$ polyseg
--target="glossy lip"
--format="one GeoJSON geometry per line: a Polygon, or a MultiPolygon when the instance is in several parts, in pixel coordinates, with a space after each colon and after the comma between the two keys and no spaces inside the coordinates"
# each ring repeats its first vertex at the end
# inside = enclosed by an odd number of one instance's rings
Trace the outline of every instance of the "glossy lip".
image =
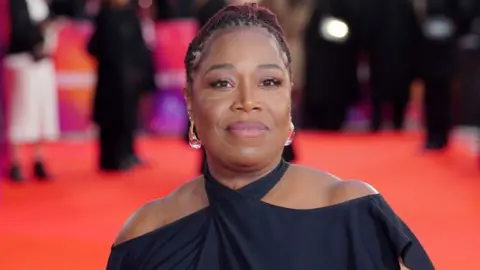
{"type": "Polygon", "coordinates": [[[269,127],[264,124],[258,121],[238,121],[227,126],[226,130],[233,135],[239,137],[245,137],[250,138],[259,137],[263,135],[267,132],[269,131],[269,127]]]}

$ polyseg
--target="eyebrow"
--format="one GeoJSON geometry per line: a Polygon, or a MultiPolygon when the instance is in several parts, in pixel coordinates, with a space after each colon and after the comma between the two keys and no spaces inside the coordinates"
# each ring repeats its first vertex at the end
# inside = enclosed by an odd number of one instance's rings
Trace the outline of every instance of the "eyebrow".
{"type": "Polygon", "coordinates": [[[218,65],[214,65],[209,68],[206,72],[207,73],[214,70],[225,69],[234,69],[234,65],[230,64],[216,64],[218,65]]]}
{"type": "Polygon", "coordinates": [[[278,69],[283,71],[283,70],[280,65],[274,64],[261,64],[263,65],[258,65],[257,68],[262,69],[278,69]]]}
{"type": "MultiPolygon", "coordinates": [[[[214,70],[225,69],[233,69],[235,68],[233,64],[218,64],[210,67],[206,72],[207,73],[214,70]]],[[[280,65],[274,64],[261,64],[256,67],[259,69],[274,69],[283,70],[280,65]]]]}

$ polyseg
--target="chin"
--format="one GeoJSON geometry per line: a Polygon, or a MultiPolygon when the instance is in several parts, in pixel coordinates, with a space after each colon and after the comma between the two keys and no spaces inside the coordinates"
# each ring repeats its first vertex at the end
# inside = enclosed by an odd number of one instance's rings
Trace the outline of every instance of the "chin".
{"type": "Polygon", "coordinates": [[[270,161],[271,155],[263,149],[265,147],[238,147],[235,149],[230,149],[228,156],[226,159],[231,163],[237,166],[246,167],[255,167],[270,161]]]}

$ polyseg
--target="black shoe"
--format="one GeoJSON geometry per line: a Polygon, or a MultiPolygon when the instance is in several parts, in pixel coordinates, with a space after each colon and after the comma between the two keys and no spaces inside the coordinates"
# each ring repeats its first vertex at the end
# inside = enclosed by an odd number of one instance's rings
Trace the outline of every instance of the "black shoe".
{"type": "Polygon", "coordinates": [[[448,141],[445,139],[441,139],[435,138],[437,139],[427,139],[427,140],[424,147],[425,150],[437,151],[446,149],[448,145],[448,141]]]}
{"type": "Polygon", "coordinates": [[[376,133],[380,132],[381,128],[382,128],[382,124],[381,121],[378,121],[372,120],[369,125],[369,131],[372,133],[376,133]]]}
{"type": "Polygon", "coordinates": [[[136,155],[132,155],[130,158],[130,162],[134,165],[140,165],[144,164],[144,161],[136,155]]]}
{"type": "Polygon", "coordinates": [[[118,164],[100,164],[100,170],[106,172],[122,172],[129,171],[131,168],[132,170],[133,165],[132,161],[129,159],[122,161],[118,164]]]}
{"type": "Polygon", "coordinates": [[[45,167],[41,161],[36,161],[34,164],[34,173],[35,177],[39,180],[46,180],[50,179],[50,177],[48,173],[46,171],[45,167]]]}
{"type": "Polygon", "coordinates": [[[393,124],[393,128],[395,132],[400,132],[404,130],[404,124],[403,120],[402,122],[395,122],[394,120],[393,124]]]}
{"type": "Polygon", "coordinates": [[[12,182],[22,182],[24,179],[19,165],[15,164],[16,165],[12,165],[9,170],[9,177],[12,182]]]}

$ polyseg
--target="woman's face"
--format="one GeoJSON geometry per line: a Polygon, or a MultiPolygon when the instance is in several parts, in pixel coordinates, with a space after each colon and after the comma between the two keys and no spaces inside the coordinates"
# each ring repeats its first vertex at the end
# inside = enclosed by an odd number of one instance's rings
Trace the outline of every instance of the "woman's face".
{"type": "Polygon", "coordinates": [[[280,48],[275,38],[265,29],[257,27],[241,27],[218,31],[207,45],[198,68],[193,75],[192,89],[187,89],[186,96],[188,110],[193,121],[199,138],[206,151],[209,158],[241,166],[254,166],[264,162],[271,162],[281,155],[284,144],[288,137],[289,131],[291,99],[291,84],[285,55],[280,48]]]}

